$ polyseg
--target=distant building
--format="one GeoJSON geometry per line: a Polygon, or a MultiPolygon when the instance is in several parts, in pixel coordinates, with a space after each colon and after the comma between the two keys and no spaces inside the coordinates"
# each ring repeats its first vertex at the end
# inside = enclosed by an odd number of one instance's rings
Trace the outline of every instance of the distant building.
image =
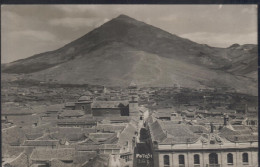
{"type": "Polygon", "coordinates": [[[129,102],[127,101],[94,101],[91,107],[92,109],[92,115],[95,116],[113,117],[114,116],[129,116],[129,102]]]}
{"type": "Polygon", "coordinates": [[[85,114],[92,114],[91,106],[92,102],[93,102],[91,96],[89,95],[85,95],[87,96],[82,96],[77,100],[79,101],[75,102],[75,110],[81,110],[85,112],[85,114]]]}
{"type": "Polygon", "coordinates": [[[138,98],[137,89],[138,89],[136,84],[133,82],[131,82],[128,88],[129,92],[129,116],[140,116],[140,113],[138,107],[138,98]]]}

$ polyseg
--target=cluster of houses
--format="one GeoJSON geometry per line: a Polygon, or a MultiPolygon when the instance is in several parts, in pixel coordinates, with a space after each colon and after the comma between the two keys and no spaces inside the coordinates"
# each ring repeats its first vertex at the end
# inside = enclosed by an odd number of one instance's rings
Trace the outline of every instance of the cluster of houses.
{"type": "Polygon", "coordinates": [[[119,166],[133,166],[133,159],[134,149],[139,138],[139,134],[138,130],[140,125],[139,121],[144,112],[149,112],[144,107],[139,109],[138,104],[136,90],[135,86],[129,86],[129,100],[112,100],[108,101],[96,100],[92,93],[87,93],[79,98],[76,102],[66,102],[62,108],[60,105],[53,105],[48,107],[45,112],[41,113],[35,121],[30,122],[28,126],[18,125],[16,122],[7,127],[8,120],[12,119],[13,113],[15,117],[23,116],[26,117],[34,115],[32,112],[21,112],[21,114],[8,112],[2,115],[2,125],[6,125],[6,128],[2,129],[3,136],[3,150],[2,159],[3,166],[12,166],[27,167],[45,167],[52,166],[50,167],[62,166],[66,167],[73,166],[83,167],[94,166],[119,166]]]}
{"type": "Polygon", "coordinates": [[[176,86],[172,88],[145,88],[137,89],[136,84],[131,84],[127,90],[113,89],[108,90],[104,87],[102,91],[87,91],[74,102],[66,102],[61,105],[52,105],[44,109],[44,112],[35,113],[30,107],[23,110],[4,110],[1,115],[2,131],[2,166],[7,167],[125,167],[141,166],[168,167],[219,167],[244,166],[249,167],[258,166],[258,111],[256,107],[244,105],[242,107],[234,106],[228,107],[229,97],[217,94],[214,98],[211,90],[202,96],[200,91],[192,92],[184,88],[180,89],[176,86]],[[143,154],[138,154],[139,143],[146,145],[149,149],[143,154]],[[154,162],[146,161],[147,157],[154,162]],[[196,97],[193,93],[201,95],[196,97]]]}

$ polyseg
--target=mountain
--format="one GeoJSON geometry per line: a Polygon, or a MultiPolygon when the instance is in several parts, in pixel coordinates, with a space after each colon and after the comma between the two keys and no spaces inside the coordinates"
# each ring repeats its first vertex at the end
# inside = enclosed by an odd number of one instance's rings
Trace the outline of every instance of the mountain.
{"type": "Polygon", "coordinates": [[[171,86],[174,84],[178,84],[182,86],[195,88],[202,87],[212,87],[225,86],[233,88],[241,92],[250,93],[257,92],[257,45],[241,45],[235,44],[227,48],[218,48],[196,43],[187,39],[182,38],[150,25],[136,20],[125,15],[120,15],[76,40],[59,49],[16,61],[2,66],[2,73],[26,74],[27,78],[39,80],[63,83],[67,83],[82,84],[86,83],[113,86],[127,86],[133,79],[139,86],[171,86]]]}

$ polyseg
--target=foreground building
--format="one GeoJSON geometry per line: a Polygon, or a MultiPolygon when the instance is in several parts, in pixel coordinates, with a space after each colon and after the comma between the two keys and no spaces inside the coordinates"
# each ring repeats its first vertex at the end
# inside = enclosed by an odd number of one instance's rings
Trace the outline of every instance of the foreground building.
{"type": "Polygon", "coordinates": [[[155,166],[162,167],[232,167],[230,166],[239,167],[254,167],[258,166],[258,137],[253,130],[248,127],[243,126],[239,127],[233,127],[230,125],[223,126],[221,130],[215,131],[212,124],[210,129],[206,129],[204,126],[196,125],[177,124],[170,121],[163,121],[154,119],[150,119],[148,126],[150,133],[151,140],[149,142],[153,151],[153,157],[155,166]]]}

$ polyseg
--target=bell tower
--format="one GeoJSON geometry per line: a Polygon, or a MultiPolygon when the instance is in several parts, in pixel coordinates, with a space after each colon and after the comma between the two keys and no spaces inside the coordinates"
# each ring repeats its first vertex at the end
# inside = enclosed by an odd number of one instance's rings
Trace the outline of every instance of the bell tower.
{"type": "Polygon", "coordinates": [[[137,87],[137,85],[133,82],[131,82],[128,88],[129,94],[129,116],[139,116],[138,103],[137,87]]]}

